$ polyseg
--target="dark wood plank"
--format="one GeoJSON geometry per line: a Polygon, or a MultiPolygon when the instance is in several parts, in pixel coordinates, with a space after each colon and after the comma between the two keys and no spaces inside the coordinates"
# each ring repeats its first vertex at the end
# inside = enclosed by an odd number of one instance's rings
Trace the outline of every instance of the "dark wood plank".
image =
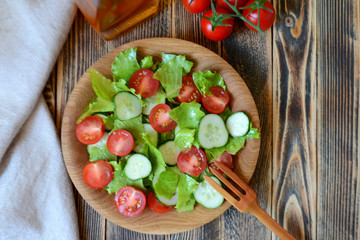
{"type": "Polygon", "coordinates": [[[298,239],[316,239],[316,175],[317,171],[316,156],[316,132],[317,126],[316,121],[317,105],[316,74],[316,39],[315,30],[316,22],[315,1],[294,1],[276,0],[274,4],[277,15],[274,31],[273,54],[274,83],[273,136],[274,141],[273,168],[273,217],[292,234],[298,239]]]}
{"type": "Polygon", "coordinates": [[[350,1],[338,0],[328,1],[322,0],[317,2],[317,28],[318,36],[317,43],[318,59],[317,63],[319,103],[318,110],[318,168],[317,239],[359,239],[359,208],[360,196],[359,163],[360,159],[359,124],[359,114],[360,48],[360,1],[350,1]]]}
{"type": "MultiPolygon", "coordinates": [[[[272,152],[272,63],[272,34],[270,29],[263,35],[253,32],[246,28],[242,22],[237,21],[233,34],[223,42],[223,57],[237,70],[248,86],[252,94],[258,109],[260,119],[261,133],[261,149],[256,169],[249,185],[254,189],[258,196],[258,200],[261,207],[271,214],[271,178],[272,174],[271,170],[272,152]]],[[[264,225],[251,214],[242,214],[232,207],[224,215],[224,233],[225,239],[271,239],[271,233],[264,225]]]]}

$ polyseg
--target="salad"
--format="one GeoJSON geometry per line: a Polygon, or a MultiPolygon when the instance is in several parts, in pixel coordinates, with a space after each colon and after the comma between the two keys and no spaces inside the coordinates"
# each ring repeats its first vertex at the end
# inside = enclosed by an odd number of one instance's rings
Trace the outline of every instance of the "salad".
{"type": "Polygon", "coordinates": [[[202,72],[191,73],[193,63],[187,60],[185,56],[161,53],[162,61],[155,61],[152,56],[146,56],[138,62],[137,49],[131,48],[120,53],[115,59],[111,67],[113,79],[109,79],[93,69],[89,70],[91,82],[96,96],[89,104],[77,121],[76,136],[81,143],[86,144],[89,155],[89,162],[83,170],[83,177],[87,185],[93,188],[104,189],[110,194],[115,194],[115,204],[120,213],[129,216],[135,216],[141,213],[147,205],[157,213],[165,213],[175,208],[178,212],[192,211],[197,202],[207,208],[216,208],[222,205],[224,199],[204,180],[203,175],[208,175],[221,185],[220,181],[211,173],[211,168],[215,168],[214,161],[220,161],[231,168],[233,163],[233,156],[244,146],[246,139],[259,138],[260,134],[252,125],[247,115],[243,112],[234,113],[228,108],[229,98],[224,80],[220,74],[209,70],[202,72]]]}

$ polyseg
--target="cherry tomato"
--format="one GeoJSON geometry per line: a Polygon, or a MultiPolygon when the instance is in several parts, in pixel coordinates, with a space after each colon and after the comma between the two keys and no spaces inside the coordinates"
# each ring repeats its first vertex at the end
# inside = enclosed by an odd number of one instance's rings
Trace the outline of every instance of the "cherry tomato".
{"type": "Polygon", "coordinates": [[[226,108],[229,102],[229,97],[228,93],[222,88],[217,86],[213,87],[209,88],[209,89],[212,94],[213,95],[209,96],[206,95],[202,97],[202,102],[204,107],[208,112],[218,114],[222,113],[226,108]]]}
{"type": "Polygon", "coordinates": [[[160,203],[156,198],[153,192],[154,191],[151,191],[148,196],[148,204],[150,208],[154,211],[158,213],[165,213],[170,211],[175,207],[173,206],[167,206],[160,203]]]}
{"type": "MultiPolygon", "coordinates": [[[[213,32],[212,27],[213,23],[207,19],[202,17],[201,22],[201,27],[202,31],[207,38],[214,41],[218,41],[223,40],[229,36],[232,32],[234,27],[234,20],[231,18],[226,19],[221,21],[223,23],[228,25],[226,26],[216,26],[213,32]]],[[[221,8],[216,8],[215,10],[217,14],[227,14],[230,13],[221,8]]],[[[202,16],[207,17],[213,17],[213,10],[209,10],[202,16]]]]}
{"type": "Polygon", "coordinates": [[[150,70],[146,69],[141,69],[132,74],[131,78],[130,76],[129,85],[130,88],[134,88],[136,94],[140,94],[143,98],[147,98],[153,96],[157,91],[159,87],[159,82],[158,80],[153,78],[154,73],[150,70]]]}
{"type": "Polygon", "coordinates": [[[120,213],[126,216],[130,216],[131,217],[139,215],[145,208],[146,204],[146,197],[144,193],[140,190],[136,188],[129,186],[125,186],[120,189],[117,193],[115,197],[115,204],[117,208],[120,213]]]}
{"type": "Polygon", "coordinates": [[[185,152],[186,151],[183,151],[179,154],[177,159],[177,163],[179,170],[183,172],[193,176],[197,176],[199,175],[206,169],[207,165],[207,159],[205,154],[202,150],[197,148],[193,145],[190,150],[185,152]]]}
{"type": "MultiPolygon", "coordinates": [[[[264,31],[268,30],[273,24],[275,20],[275,11],[273,5],[268,1],[264,2],[264,6],[272,10],[270,11],[260,7],[260,28],[264,31]]],[[[258,11],[255,6],[255,11],[252,11],[252,8],[248,8],[243,10],[243,14],[245,18],[255,25],[257,25],[259,16],[258,15],[258,11]]],[[[254,3],[256,1],[254,0],[249,0],[245,5],[245,7],[250,5],[254,3]]],[[[247,23],[245,21],[245,25],[250,29],[256,32],[258,31],[252,27],[247,23]]]]}
{"type": "Polygon", "coordinates": [[[169,112],[171,109],[168,105],[164,104],[157,104],[151,111],[149,115],[149,121],[154,130],[160,133],[163,133],[168,132],[172,130],[176,127],[177,123],[170,117],[169,112]]]}
{"type": "Polygon", "coordinates": [[[83,171],[83,177],[87,185],[93,188],[97,189],[102,188],[106,186],[112,181],[113,177],[113,169],[111,165],[107,162],[102,160],[98,160],[98,161],[88,163],[85,167],[83,171]]]}
{"type": "Polygon", "coordinates": [[[212,169],[218,170],[221,174],[223,173],[215,164],[214,162],[220,162],[224,164],[226,166],[230,168],[232,167],[233,161],[232,155],[225,151],[224,153],[223,153],[211,163],[210,164],[209,169],[211,173],[212,169]]]}
{"type": "Polygon", "coordinates": [[[193,77],[190,75],[186,76],[185,75],[182,79],[182,88],[180,89],[179,96],[177,96],[177,98],[179,101],[180,102],[190,102],[194,101],[199,102],[201,101],[201,94],[199,90],[197,88],[193,80],[193,77]]]}
{"type": "MultiPolygon", "coordinates": [[[[234,13],[234,12],[228,4],[223,0],[216,0],[216,4],[217,6],[226,10],[230,12],[230,13],[234,13]]],[[[239,11],[241,7],[244,6],[247,1],[247,0],[228,0],[229,3],[233,6],[235,6],[236,1],[237,1],[237,8],[239,11]]]]}
{"type": "Polygon", "coordinates": [[[97,143],[103,136],[104,132],[104,125],[102,119],[96,116],[91,116],[84,118],[76,127],[76,135],[79,141],[84,144],[89,145],[97,143]]]}
{"type": "Polygon", "coordinates": [[[121,129],[113,132],[109,135],[107,142],[107,147],[110,153],[111,153],[117,156],[121,156],[122,157],[127,155],[133,150],[134,146],[134,141],[133,137],[130,132],[121,129]]]}
{"type": "Polygon", "coordinates": [[[182,0],[183,5],[187,11],[188,11],[191,13],[200,13],[204,11],[210,6],[211,0],[182,0]]]}

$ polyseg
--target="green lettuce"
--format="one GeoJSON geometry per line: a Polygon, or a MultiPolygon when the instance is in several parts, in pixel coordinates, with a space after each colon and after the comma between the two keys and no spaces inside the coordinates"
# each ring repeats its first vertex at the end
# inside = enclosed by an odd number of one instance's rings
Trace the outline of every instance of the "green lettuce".
{"type": "Polygon", "coordinates": [[[212,95],[209,89],[212,87],[218,86],[226,90],[225,82],[224,81],[221,75],[218,73],[207,70],[208,71],[194,73],[193,76],[194,82],[197,87],[201,93],[202,95],[206,95],[210,96],[212,95]]]}
{"type": "Polygon", "coordinates": [[[106,144],[100,147],[93,147],[89,148],[88,152],[90,157],[90,162],[98,160],[116,161],[117,160],[117,156],[114,155],[109,152],[107,148],[106,144]]]}
{"type": "Polygon", "coordinates": [[[195,136],[196,130],[194,129],[182,128],[184,129],[180,129],[175,135],[175,138],[174,143],[176,147],[178,147],[183,151],[190,149],[193,144],[194,146],[195,136]]]}
{"type": "MultiPolygon", "coordinates": [[[[176,190],[180,177],[180,173],[179,171],[175,171],[171,168],[167,168],[167,170],[160,173],[158,179],[158,180],[154,187],[155,192],[160,195],[170,200],[173,196],[175,194],[176,190]]],[[[176,168],[178,167],[173,167],[176,168]]]]}
{"type": "Polygon", "coordinates": [[[137,60],[137,49],[132,48],[126,50],[122,52],[117,56],[112,64],[111,68],[112,74],[113,72],[113,77],[115,81],[122,79],[126,80],[128,82],[130,78],[133,73],[140,69],[140,66],[137,60]]]}
{"type": "Polygon", "coordinates": [[[178,199],[177,203],[175,207],[176,208],[178,212],[188,211],[192,211],[194,208],[195,201],[194,194],[195,190],[196,190],[199,183],[187,174],[182,174],[178,183],[177,191],[178,195],[178,199]]]}
{"type": "Polygon", "coordinates": [[[115,161],[108,162],[113,166],[114,170],[114,175],[113,180],[103,189],[106,189],[110,195],[111,194],[118,192],[119,189],[125,186],[132,186],[143,190],[147,190],[145,189],[142,179],[136,180],[134,181],[127,178],[124,172],[124,168],[126,163],[126,159],[122,158],[119,163],[115,161]]]}
{"type": "Polygon", "coordinates": [[[99,97],[95,97],[89,104],[80,117],[78,118],[77,123],[81,122],[83,119],[96,113],[103,112],[110,112],[114,111],[114,106],[112,102],[105,100],[99,97]]]}
{"type": "Polygon", "coordinates": [[[173,98],[179,95],[179,92],[182,86],[182,77],[189,73],[192,67],[193,63],[186,60],[185,56],[178,55],[166,54],[162,53],[162,61],[159,68],[155,73],[153,77],[154,79],[158,79],[165,90],[166,94],[168,98],[173,98]]]}
{"type": "Polygon", "coordinates": [[[183,102],[181,105],[173,109],[169,112],[170,117],[175,121],[180,128],[180,129],[185,128],[194,128],[192,129],[198,128],[200,121],[205,115],[205,114],[201,109],[200,111],[201,104],[194,102],[189,103],[183,102]]]}
{"type": "Polygon", "coordinates": [[[112,81],[101,74],[95,70],[89,69],[89,72],[92,85],[95,92],[98,97],[111,102],[113,97],[116,93],[116,89],[115,89],[112,81]]]}
{"type": "Polygon", "coordinates": [[[156,65],[154,65],[153,58],[152,56],[147,56],[145,57],[141,60],[140,65],[141,69],[148,69],[153,70],[156,65]]]}
{"type": "Polygon", "coordinates": [[[151,144],[149,139],[146,133],[144,131],[142,134],[143,141],[144,140],[148,147],[148,152],[147,156],[151,162],[152,164],[152,172],[153,176],[157,175],[166,170],[166,164],[163,159],[161,152],[155,147],[151,144]]]}

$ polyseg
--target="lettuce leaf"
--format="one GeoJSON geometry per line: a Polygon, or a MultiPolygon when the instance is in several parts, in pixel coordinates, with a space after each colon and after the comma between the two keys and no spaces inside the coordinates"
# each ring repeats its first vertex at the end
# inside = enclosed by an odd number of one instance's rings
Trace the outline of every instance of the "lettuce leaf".
{"type": "Polygon", "coordinates": [[[192,62],[186,60],[185,56],[179,55],[166,54],[162,53],[162,61],[159,68],[155,73],[153,77],[154,79],[158,79],[165,90],[166,94],[168,98],[172,98],[177,97],[182,86],[182,77],[189,73],[193,65],[192,62]]]}
{"type": "Polygon", "coordinates": [[[118,192],[119,189],[125,186],[132,186],[138,188],[142,190],[146,190],[143,183],[142,179],[136,180],[134,181],[127,178],[124,172],[124,168],[126,163],[126,159],[122,158],[119,163],[115,161],[108,162],[113,166],[114,170],[114,175],[113,180],[103,189],[106,189],[110,195],[111,194],[118,192]]]}
{"type": "Polygon", "coordinates": [[[189,103],[183,102],[181,105],[173,109],[169,112],[170,117],[175,121],[180,128],[180,129],[187,128],[191,128],[193,129],[198,128],[200,121],[205,115],[205,114],[201,109],[200,111],[201,104],[194,102],[189,103]]]}
{"type": "Polygon", "coordinates": [[[77,123],[81,122],[84,118],[93,115],[94,113],[105,112],[113,112],[114,110],[114,106],[112,102],[110,101],[105,100],[99,97],[95,97],[89,104],[80,117],[78,118],[77,123]]]}
{"type": "Polygon", "coordinates": [[[192,145],[194,145],[195,138],[195,134],[196,130],[194,129],[182,128],[184,129],[180,129],[175,135],[175,139],[174,142],[175,146],[180,148],[182,150],[180,151],[185,151],[191,148],[192,145]]]}
{"type": "Polygon", "coordinates": [[[153,176],[157,175],[166,170],[166,163],[165,163],[161,154],[159,150],[151,144],[149,139],[146,133],[144,132],[141,134],[143,139],[147,145],[148,147],[148,152],[147,156],[151,162],[152,164],[152,172],[153,176]]]}
{"type": "Polygon", "coordinates": [[[188,211],[192,211],[194,208],[195,201],[194,194],[195,190],[196,190],[199,183],[187,174],[183,174],[180,178],[178,184],[177,191],[178,195],[178,199],[177,203],[175,207],[176,208],[178,212],[188,211]]]}
{"type": "Polygon", "coordinates": [[[93,147],[89,148],[88,152],[90,157],[90,162],[98,160],[116,161],[117,160],[117,156],[114,155],[109,152],[107,148],[106,143],[104,146],[98,147],[93,147]]]}
{"type": "Polygon", "coordinates": [[[117,81],[121,79],[124,79],[127,83],[133,73],[140,69],[140,66],[137,60],[137,50],[136,48],[132,48],[124,51],[119,54],[115,59],[111,67],[111,72],[112,70],[114,80],[117,81]]]}
{"type": "Polygon", "coordinates": [[[115,89],[112,81],[101,74],[95,70],[89,69],[88,72],[89,72],[92,85],[95,92],[98,97],[111,102],[113,97],[116,93],[116,89],[115,89]]]}
{"type": "Polygon", "coordinates": [[[216,86],[222,87],[225,91],[226,89],[225,83],[221,75],[218,73],[207,70],[208,71],[194,73],[193,76],[194,82],[197,87],[201,93],[202,95],[206,95],[210,96],[212,95],[209,89],[210,88],[216,86]]]}
{"type": "Polygon", "coordinates": [[[152,56],[147,56],[145,57],[141,60],[140,65],[141,69],[150,69],[150,71],[153,67],[153,65],[154,65],[152,56]]]}
{"type": "Polygon", "coordinates": [[[160,195],[170,200],[173,196],[175,194],[176,190],[180,177],[180,172],[175,171],[171,168],[167,168],[167,170],[160,173],[159,176],[158,180],[154,187],[155,192],[160,195]]]}

